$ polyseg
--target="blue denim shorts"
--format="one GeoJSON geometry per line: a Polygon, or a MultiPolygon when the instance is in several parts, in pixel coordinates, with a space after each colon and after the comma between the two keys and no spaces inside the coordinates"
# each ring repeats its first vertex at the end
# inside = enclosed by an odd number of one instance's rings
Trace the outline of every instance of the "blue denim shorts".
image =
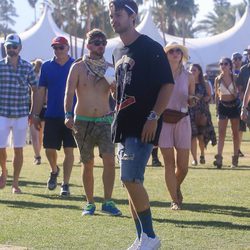
{"type": "Polygon", "coordinates": [[[131,182],[142,183],[144,180],[144,174],[147,163],[153,148],[153,145],[151,144],[146,143],[142,143],[140,139],[135,137],[127,137],[124,142],[118,144],[118,156],[121,170],[120,171],[120,176],[122,181],[131,182]]]}

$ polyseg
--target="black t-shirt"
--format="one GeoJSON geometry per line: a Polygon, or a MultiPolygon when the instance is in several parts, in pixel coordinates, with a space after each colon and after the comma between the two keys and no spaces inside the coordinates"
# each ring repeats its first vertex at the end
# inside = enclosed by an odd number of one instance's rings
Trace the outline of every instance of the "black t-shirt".
{"type": "MultiPolygon", "coordinates": [[[[117,84],[116,101],[116,110],[112,127],[112,138],[114,142],[120,142],[129,137],[134,137],[141,138],[142,129],[150,112],[154,106],[160,89],[163,84],[174,83],[170,66],[162,46],[155,41],[145,35],[140,35],[133,43],[128,46],[121,45],[114,50],[113,55],[113,60],[115,67],[116,80],[117,84]]],[[[161,124],[161,118],[158,123],[158,132],[154,142],[152,143],[156,144],[158,140],[161,124]]]]}

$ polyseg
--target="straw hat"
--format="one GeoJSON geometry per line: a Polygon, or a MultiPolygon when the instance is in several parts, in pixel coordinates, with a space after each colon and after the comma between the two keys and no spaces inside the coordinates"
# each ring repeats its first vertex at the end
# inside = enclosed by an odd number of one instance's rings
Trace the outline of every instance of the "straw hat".
{"type": "Polygon", "coordinates": [[[166,54],[170,51],[169,50],[178,48],[182,51],[183,55],[183,58],[181,58],[185,61],[188,61],[189,57],[188,53],[188,49],[184,46],[179,44],[176,42],[170,42],[165,46],[164,50],[166,54]]]}

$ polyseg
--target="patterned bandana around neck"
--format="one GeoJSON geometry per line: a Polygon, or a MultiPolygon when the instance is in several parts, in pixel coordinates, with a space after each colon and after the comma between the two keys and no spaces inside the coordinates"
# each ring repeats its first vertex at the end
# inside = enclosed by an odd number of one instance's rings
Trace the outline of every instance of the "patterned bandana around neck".
{"type": "Polygon", "coordinates": [[[104,77],[105,74],[108,67],[108,64],[103,57],[100,59],[94,60],[90,58],[91,57],[85,55],[83,58],[83,62],[84,62],[90,75],[95,76],[99,79],[103,77],[104,77]]]}

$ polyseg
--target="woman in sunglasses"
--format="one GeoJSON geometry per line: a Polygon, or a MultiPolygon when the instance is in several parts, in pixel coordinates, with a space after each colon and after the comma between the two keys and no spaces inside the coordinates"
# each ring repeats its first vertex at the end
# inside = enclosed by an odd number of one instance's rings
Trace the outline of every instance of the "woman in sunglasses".
{"type": "Polygon", "coordinates": [[[180,120],[173,123],[163,117],[163,123],[159,141],[159,145],[164,159],[165,169],[165,180],[172,200],[171,207],[172,210],[177,210],[181,209],[183,198],[181,191],[181,185],[185,178],[188,172],[189,152],[191,145],[191,128],[190,119],[188,113],[188,107],[190,103],[196,100],[194,97],[195,86],[194,79],[191,73],[184,68],[183,62],[188,60],[188,52],[187,48],[176,43],[169,43],[164,49],[165,52],[171,67],[175,83],[173,91],[166,109],[176,113],[181,113],[185,115],[180,120]]]}
{"type": "Polygon", "coordinates": [[[218,134],[219,132],[217,153],[215,157],[214,165],[219,169],[223,166],[223,159],[222,155],[228,122],[230,119],[231,124],[233,139],[233,147],[234,153],[232,157],[232,162],[231,167],[233,168],[238,166],[239,137],[239,128],[240,106],[240,100],[238,96],[238,90],[235,83],[235,76],[232,71],[234,67],[230,58],[222,58],[219,63],[220,69],[220,74],[216,77],[215,82],[215,101],[217,106],[218,126],[218,134]]]}

